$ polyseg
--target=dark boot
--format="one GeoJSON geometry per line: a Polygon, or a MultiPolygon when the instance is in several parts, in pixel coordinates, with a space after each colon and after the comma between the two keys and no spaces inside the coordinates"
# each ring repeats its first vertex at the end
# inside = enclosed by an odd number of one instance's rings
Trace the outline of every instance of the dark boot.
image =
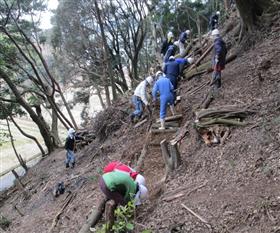
{"type": "Polygon", "coordinates": [[[69,163],[66,163],[66,168],[69,168],[69,163]]]}

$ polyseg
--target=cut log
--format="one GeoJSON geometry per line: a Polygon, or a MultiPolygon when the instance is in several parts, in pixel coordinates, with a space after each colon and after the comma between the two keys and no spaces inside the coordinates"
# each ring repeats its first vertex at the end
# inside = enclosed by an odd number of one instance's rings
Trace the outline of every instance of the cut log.
{"type": "Polygon", "coordinates": [[[203,109],[195,113],[196,115],[196,119],[201,120],[199,119],[206,118],[210,118],[214,117],[221,118],[231,118],[235,117],[240,118],[244,118],[248,115],[253,113],[256,112],[247,108],[242,108],[235,106],[221,106],[221,107],[205,109],[203,109]]]}
{"type": "MultiPolygon", "coordinates": [[[[166,128],[175,127],[179,127],[180,126],[178,122],[170,121],[171,122],[166,122],[165,125],[166,128]]],[[[160,123],[154,123],[152,126],[152,128],[159,128],[161,126],[160,123]]]]}
{"type": "Polygon", "coordinates": [[[214,44],[212,44],[212,45],[207,48],[207,49],[195,63],[190,69],[190,70],[195,67],[199,65],[202,60],[210,53],[214,46],[214,44]]]}
{"type": "MultiPolygon", "coordinates": [[[[213,69],[212,68],[211,61],[204,63],[198,66],[191,70],[191,69],[186,70],[185,69],[183,78],[189,80],[194,77],[205,73],[209,73],[212,72],[213,69]]],[[[237,54],[235,53],[230,55],[229,55],[226,60],[226,65],[237,58],[237,54]]]]}
{"type": "Polygon", "coordinates": [[[90,233],[90,229],[91,227],[94,228],[94,227],[97,223],[101,217],[103,212],[104,212],[105,206],[107,200],[104,198],[100,200],[97,207],[95,207],[95,208],[87,219],[86,223],[84,224],[79,232],[80,233],[90,233]]]}
{"type": "Polygon", "coordinates": [[[234,120],[228,119],[219,118],[216,118],[212,119],[206,122],[196,122],[195,125],[199,128],[203,128],[211,126],[215,124],[221,124],[235,126],[246,126],[247,124],[246,122],[242,122],[234,120]]]}
{"type": "Polygon", "coordinates": [[[174,128],[164,129],[163,130],[159,129],[152,129],[150,130],[151,134],[160,134],[173,133],[177,132],[179,128],[177,127],[174,128]]]}
{"type": "MultiPolygon", "coordinates": [[[[179,120],[183,117],[182,114],[177,114],[179,115],[176,115],[168,117],[165,118],[165,122],[174,121],[179,120]]],[[[160,119],[157,119],[156,123],[160,123],[160,119]]]]}

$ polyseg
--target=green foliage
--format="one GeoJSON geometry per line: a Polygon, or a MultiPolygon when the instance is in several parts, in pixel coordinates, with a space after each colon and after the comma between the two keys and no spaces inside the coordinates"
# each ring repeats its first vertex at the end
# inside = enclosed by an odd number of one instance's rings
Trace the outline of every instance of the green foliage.
{"type": "MultiPolygon", "coordinates": [[[[133,201],[131,201],[125,206],[120,206],[115,209],[114,213],[115,219],[114,224],[112,227],[113,232],[118,233],[125,233],[132,232],[134,229],[133,219],[135,210],[135,205],[133,201]]],[[[108,223],[106,223],[102,225],[101,229],[98,230],[97,233],[105,233],[107,228],[108,228],[108,223]]]]}
{"type": "Polygon", "coordinates": [[[0,228],[4,230],[4,231],[7,230],[8,226],[9,227],[11,223],[11,221],[7,219],[7,218],[2,215],[0,215],[0,228]]]}
{"type": "Polygon", "coordinates": [[[9,135],[7,131],[7,130],[0,128],[0,146],[1,146],[6,142],[8,142],[9,135]]]}

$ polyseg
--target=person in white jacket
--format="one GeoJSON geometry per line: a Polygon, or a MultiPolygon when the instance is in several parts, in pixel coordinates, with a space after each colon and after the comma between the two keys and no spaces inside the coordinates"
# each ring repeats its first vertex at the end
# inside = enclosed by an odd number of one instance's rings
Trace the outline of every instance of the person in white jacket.
{"type": "Polygon", "coordinates": [[[147,91],[146,91],[148,83],[151,87],[153,83],[153,78],[152,76],[148,76],[146,79],[139,83],[134,92],[134,94],[132,97],[132,102],[135,108],[135,110],[130,116],[132,123],[134,120],[134,118],[141,118],[143,111],[143,104],[145,104],[148,109],[149,107],[149,103],[147,97],[147,91]]]}

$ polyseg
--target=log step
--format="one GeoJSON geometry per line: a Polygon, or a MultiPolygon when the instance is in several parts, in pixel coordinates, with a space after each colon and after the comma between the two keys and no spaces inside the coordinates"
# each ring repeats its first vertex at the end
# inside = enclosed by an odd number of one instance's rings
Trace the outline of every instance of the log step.
{"type": "Polygon", "coordinates": [[[177,127],[173,127],[175,128],[163,129],[165,130],[156,129],[152,129],[149,131],[153,134],[160,134],[165,133],[163,134],[169,133],[173,133],[177,132],[179,128],[177,127]]]}
{"type": "MultiPolygon", "coordinates": [[[[175,121],[179,120],[184,116],[181,114],[177,114],[179,115],[176,115],[168,117],[165,118],[165,122],[175,121]]],[[[156,123],[160,123],[160,119],[157,119],[156,123]]]]}

